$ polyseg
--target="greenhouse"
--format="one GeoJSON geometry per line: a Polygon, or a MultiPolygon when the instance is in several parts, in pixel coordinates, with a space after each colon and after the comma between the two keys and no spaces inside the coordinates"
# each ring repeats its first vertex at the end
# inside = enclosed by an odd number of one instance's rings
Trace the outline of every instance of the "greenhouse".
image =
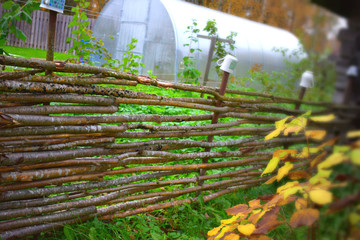
{"type": "MultiPolygon", "coordinates": [[[[94,28],[94,35],[103,40],[114,58],[121,59],[123,54],[127,49],[126,45],[130,43],[132,38],[136,38],[138,42],[134,53],[143,55],[143,62],[146,68],[141,72],[144,74],[151,69],[158,78],[177,81],[177,73],[183,69],[182,59],[189,54],[189,48],[183,45],[189,42],[189,35],[185,33],[188,26],[192,26],[193,18],[197,21],[200,31],[204,28],[208,19],[215,19],[218,29],[219,38],[225,38],[232,32],[236,32],[235,43],[236,49],[230,53],[238,58],[238,63],[234,76],[242,76],[247,73],[250,68],[256,64],[261,65],[264,71],[279,71],[285,69],[284,58],[281,53],[273,51],[276,49],[287,49],[291,51],[299,49],[300,45],[299,41],[291,32],[227,14],[183,1],[177,0],[110,0],[101,13],[94,28]]],[[[198,61],[198,68],[200,72],[204,73],[209,51],[210,39],[199,38],[197,47],[203,51],[196,52],[195,56],[198,61]]],[[[217,77],[213,65],[208,78],[216,81],[217,77]]],[[[207,35],[207,33],[201,31],[200,34],[207,35]]]]}

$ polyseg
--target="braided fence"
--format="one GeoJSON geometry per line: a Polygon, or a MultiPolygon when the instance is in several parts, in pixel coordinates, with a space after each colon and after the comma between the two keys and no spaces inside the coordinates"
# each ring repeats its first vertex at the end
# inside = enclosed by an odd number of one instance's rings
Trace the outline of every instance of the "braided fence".
{"type": "MultiPolygon", "coordinates": [[[[274,122],[291,115],[296,116],[307,111],[294,109],[295,104],[302,104],[303,108],[313,108],[312,115],[335,113],[338,117],[330,123],[309,122],[309,128],[325,129],[329,132],[351,128],[352,114],[358,108],[322,102],[311,102],[259,93],[227,89],[224,96],[215,88],[167,82],[124,73],[104,68],[61,62],[52,62],[16,58],[0,55],[0,64],[28,69],[16,72],[0,72],[0,238],[12,239],[34,234],[94,218],[109,220],[198,201],[199,194],[205,202],[228,193],[260,185],[270,177],[260,177],[262,171],[272,157],[274,148],[296,146],[306,143],[306,137],[300,134],[264,141],[264,136],[274,130],[274,122]],[[162,88],[167,93],[162,96],[137,90],[140,85],[148,85],[147,90],[162,88]],[[137,105],[143,105],[145,114],[123,114],[124,109],[130,109],[137,105]],[[166,110],[176,108],[182,113],[195,109],[197,114],[169,115],[166,110]],[[163,109],[162,115],[148,111],[150,104],[163,109]],[[70,74],[43,76],[45,70],[70,74]],[[175,91],[185,97],[171,97],[175,91]],[[219,123],[212,121],[215,114],[219,119],[219,123]],[[196,95],[204,94],[207,98],[200,98],[196,95]]],[[[297,169],[306,168],[307,162],[303,160],[296,164],[297,169]]]]}

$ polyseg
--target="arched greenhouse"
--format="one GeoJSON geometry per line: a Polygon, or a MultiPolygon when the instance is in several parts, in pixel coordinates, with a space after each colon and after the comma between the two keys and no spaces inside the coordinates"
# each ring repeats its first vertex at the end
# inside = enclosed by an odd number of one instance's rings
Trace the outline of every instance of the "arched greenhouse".
{"type": "MultiPolygon", "coordinates": [[[[186,33],[187,26],[191,26],[193,19],[197,20],[199,29],[203,29],[209,19],[216,19],[219,37],[224,38],[229,35],[231,31],[236,32],[235,43],[236,49],[231,53],[239,59],[235,73],[236,77],[243,75],[255,64],[260,64],[265,71],[279,71],[285,68],[282,54],[273,50],[281,48],[295,51],[300,45],[299,41],[291,32],[231,15],[179,0],[110,0],[100,14],[94,28],[94,35],[103,40],[114,58],[121,59],[123,54],[127,49],[126,45],[130,43],[132,38],[136,38],[138,42],[134,53],[144,55],[143,62],[146,68],[142,73],[146,74],[146,70],[152,70],[154,75],[162,79],[177,80],[177,73],[181,70],[183,57],[189,55],[189,48],[183,45],[190,42],[186,33]]],[[[199,38],[198,46],[203,51],[194,56],[198,59],[198,68],[200,72],[204,72],[211,40],[199,38]]],[[[217,76],[213,66],[210,72],[209,79],[215,80],[217,76]]],[[[199,32],[204,35],[207,33],[199,32]]]]}

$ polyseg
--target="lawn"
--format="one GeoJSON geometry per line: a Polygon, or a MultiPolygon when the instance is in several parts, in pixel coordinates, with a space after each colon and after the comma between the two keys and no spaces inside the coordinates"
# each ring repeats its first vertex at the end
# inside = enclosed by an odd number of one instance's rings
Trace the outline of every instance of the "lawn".
{"type": "MultiPolygon", "coordinates": [[[[27,48],[8,46],[3,46],[2,48],[8,53],[17,57],[28,58],[37,58],[46,59],[46,50],[38,49],[27,48]]],[[[74,58],[74,55],[71,54],[54,52],[54,60],[66,60],[69,58],[74,58]]]]}

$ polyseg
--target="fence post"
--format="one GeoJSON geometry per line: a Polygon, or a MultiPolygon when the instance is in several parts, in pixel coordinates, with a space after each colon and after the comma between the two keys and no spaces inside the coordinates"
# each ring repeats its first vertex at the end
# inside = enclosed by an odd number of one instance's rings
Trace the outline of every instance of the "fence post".
{"type": "MultiPolygon", "coordinates": [[[[53,61],[54,59],[54,44],[55,40],[56,26],[57,12],[52,10],[49,10],[49,19],[48,34],[47,51],[46,60],[49,61],[53,61]]],[[[46,71],[46,75],[49,75],[53,72],[51,71],[46,71]]]]}
{"type": "Polygon", "coordinates": [[[346,73],[347,77],[347,83],[344,94],[342,103],[345,104],[349,103],[349,101],[351,97],[352,90],[355,80],[358,76],[358,70],[357,66],[353,65],[348,68],[346,73]]]}
{"type": "MultiPolygon", "coordinates": [[[[232,74],[235,68],[236,64],[238,60],[234,57],[230,55],[227,55],[224,59],[220,69],[223,70],[223,74],[221,83],[219,91],[219,95],[224,96],[230,74],[231,72],[232,74]]],[[[220,112],[214,112],[211,124],[216,124],[218,121],[220,112]]],[[[206,171],[205,169],[200,169],[199,173],[199,177],[205,175],[206,171]]],[[[216,107],[220,107],[222,105],[222,101],[217,99],[216,103],[216,107]]],[[[215,136],[211,135],[209,135],[207,140],[208,142],[212,142],[215,136]]],[[[208,163],[209,158],[203,158],[201,163],[208,163]]],[[[206,147],[203,152],[210,152],[211,148],[210,147],[206,147]]],[[[203,185],[203,181],[199,180],[198,184],[201,186],[203,185]]]]}
{"type": "MultiPolygon", "coordinates": [[[[306,71],[302,74],[301,78],[299,95],[298,96],[298,100],[302,100],[305,95],[307,88],[309,88],[313,87],[314,83],[314,79],[313,74],[311,71],[306,71]]],[[[300,101],[295,104],[295,110],[299,110],[301,105],[300,101]]],[[[284,145],[284,149],[288,149],[289,145],[290,144],[285,143],[284,145]]],[[[290,138],[292,134],[290,132],[289,136],[290,138]]]]}

